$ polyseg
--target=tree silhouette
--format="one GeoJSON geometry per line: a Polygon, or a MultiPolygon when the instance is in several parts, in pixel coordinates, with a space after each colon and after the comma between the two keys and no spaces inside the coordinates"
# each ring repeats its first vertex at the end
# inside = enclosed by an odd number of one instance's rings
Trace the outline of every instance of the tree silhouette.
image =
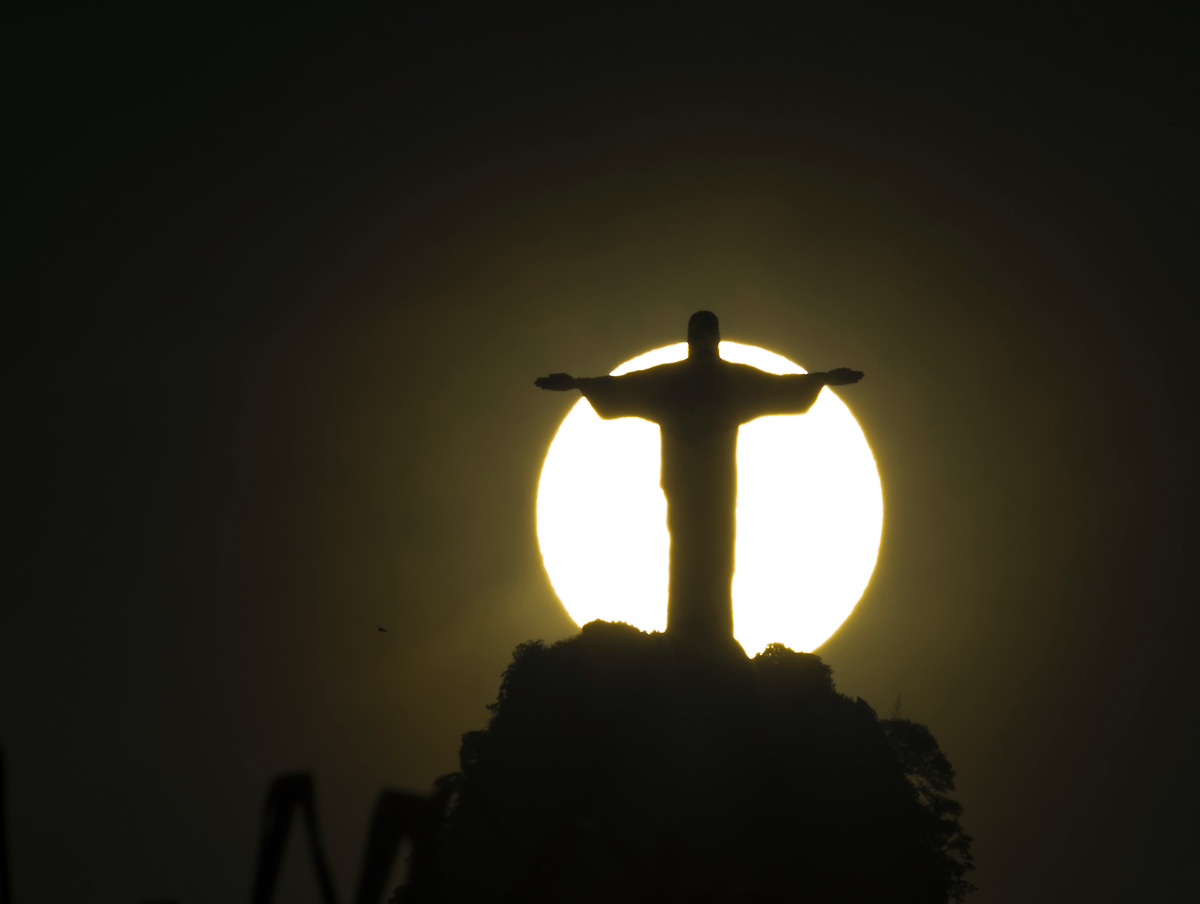
{"type": "Polygon", "coordinates": [[[958,824],[962,809],[952,799],[954,771],[926,727],[904,719],[879,720],[866,702],[836,693],[830,668],[817,657],[774,645],[751,660],[735,648],[709,653],[621,624],[591,622],[577,637],[548,646],[536,641],[517,647],[486,729],[464,735],[459,772],[445,778],[456,794],[438,852],[439,894],[447,901],[656,901],[946,902],[969,893],[970,840],[958,824]]]}

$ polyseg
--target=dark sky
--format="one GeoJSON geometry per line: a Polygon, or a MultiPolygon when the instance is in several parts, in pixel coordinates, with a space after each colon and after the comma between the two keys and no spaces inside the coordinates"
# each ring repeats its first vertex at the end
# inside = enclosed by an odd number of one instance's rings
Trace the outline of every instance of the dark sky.
{"type": "MultiPolygon", "coordinates": [[[[159,12],[145,17],[55,3],[13,23],[9,106],[10,260],[4,331],[12,540],[0,618],[0,742],[8,770],[9,828],[17,902],[223,902],[248,896],[259,805],[271,775],[312,768],[338,879],[349,890],[373,795],[385,785],[421,790],[455,765],[460,733],[481,726],[515,644],[575,632],[541,570],[533,513],[540,462],[570,399],[537,392],[532,378],[551,371],[599,374],[640,352],[681,339],[690,312],[716,310],[727,338],[766,346],[814,370],[849,364],[868,375],[846,398],[872,444],[884,486],[885,527],[878,569],[854,616],[821,650],[842,691],[929,724],[955,766],[977,863],[978,902],[1193,901],[1200,806],[1194,449],[1196,65],[1194,25],[1139,6],[1004,5],[933,12],[839,3],[826,8],[657,3],[652,10],[527,12],[512,4],[446,5],[437,14],[159,12]]],[[[307,889],[296,848],[288,880],[307,889]]]]}

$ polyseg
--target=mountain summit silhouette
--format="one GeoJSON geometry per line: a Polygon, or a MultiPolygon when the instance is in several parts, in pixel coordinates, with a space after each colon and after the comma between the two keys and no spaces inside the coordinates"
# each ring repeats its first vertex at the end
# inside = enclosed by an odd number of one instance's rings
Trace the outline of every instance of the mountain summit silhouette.
{"type": "MultiPolygon", "coordinates": [[[[711,656],[667,634],[647,634],[625,624],[595,621],[573,638],[548,646],[536,641],[519,646],[506,672],[487,728],[463,736],[459,771],[439,780],[455,797],[437,852],[439,900],[450,902],[784,902],[943,902],[962,899],[973,887],[963,878],[971,867],[970,842],[958,822],[962,808],[950,797],[955,773],[927,728],[902,718],[880,720],[868,704],[836,693],[830,668],[817,657],[774,644],[751,660],[738,652],[711,656]]],[[[412,902],[402,886],[392,901],[412,902]]]]}

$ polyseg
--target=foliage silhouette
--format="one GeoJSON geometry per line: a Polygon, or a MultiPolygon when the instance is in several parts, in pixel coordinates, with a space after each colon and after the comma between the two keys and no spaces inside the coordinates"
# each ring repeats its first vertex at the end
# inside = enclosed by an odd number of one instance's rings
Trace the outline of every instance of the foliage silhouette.
{"type": "Polygon", "coordinates": [[[964,897],[973,887],[963,878],[971,866],[970,841],[957,822],[962,810],[952,798],[954,771],[927,728],[904,719],[879,720],[868,704],[836,693],[830,669],[816,656],[773,645],[750,661],[736,646],[707,654],[666,634],[647,634],[625,624],[589,623],[578,636],[548,647],[537,641],[519,646],[506,672],[487,728],[464,735],[459,772],[443,779],[456,792],[439,850],[439,897],[450,902],[728,901],[941,902],[964,897]]]}

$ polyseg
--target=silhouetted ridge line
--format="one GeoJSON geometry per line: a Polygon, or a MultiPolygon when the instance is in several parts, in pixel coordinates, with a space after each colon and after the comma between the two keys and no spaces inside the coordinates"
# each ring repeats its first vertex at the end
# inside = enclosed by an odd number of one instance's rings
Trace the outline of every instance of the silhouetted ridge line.
{"type": "Polygon", "coordinates": [[[955,774],[927,728],[904,719],[880,720],[868,704],[836,693],[830,668],[817,657],[774,645],[751,660],[737,649],[708,652],[621,624],[592,622],[575,638],[547,646],[539,641],[520,645],[506,671],[487,728],[463,736],[459,773],[446,778],[456,791],[438,855],[439,892],[447,902],[506,901],[535,902],[757,900],[940,902],[963,898],[972,888],[963,876],[971,869],[970,842],[958,822],[962,808],[950,798],[955,774]]]}

